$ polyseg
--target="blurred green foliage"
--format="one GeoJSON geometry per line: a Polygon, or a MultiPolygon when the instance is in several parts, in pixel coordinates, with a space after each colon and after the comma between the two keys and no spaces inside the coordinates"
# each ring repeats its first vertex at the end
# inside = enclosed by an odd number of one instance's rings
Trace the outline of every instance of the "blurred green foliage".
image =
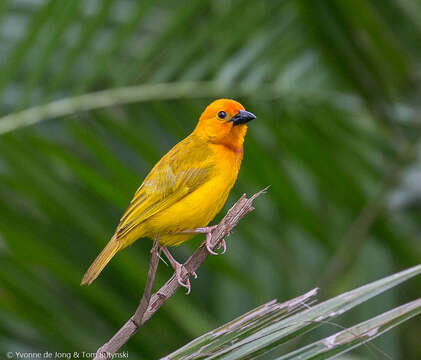
{"type": "MultiPolygon", "coordinates": [[[[250,125],[245,146],[245,156],[239,179],[226,206],[230,206],[243,191],[250,194],[270,184],[270,192],[257,202],[256,211],[242,221],[229,238],[227,255],[209,258],[200,269],[190,297],[179,291],[126,346],[133,358],[155,359],[179,348],[183,343],[273,298],[290,299],[320,284],[325,295],[332,295],[421,262],[420,228],[421,165],[419,141],[420,111],[421,2],[417,0],[292,0],[288,1],[212,0],[149,1],[119,0],[62,1],[46,0],[3,0],[0,4],[0,115],[5,115],[62,98],[129,85],[193,83],[191,91],[177,97],[165,91],[146,101],[79,112],[0,135],[0,351],[94,351],[119,328],[135,309],[145,280],[150,242],[140,241],[116,256],[98,280],[90,287],[79,287],[81,276],[111,235],[122,212],[148,170],[175,143],[190,132],[203,108],[215,97],[234,96],[259,118],[250,125]],[[210,81],[216,89],[201,93],[201,81],[210,81]]],[[[421,359],[418,335],[421,330],[420,322],[412,321],[375,342],[394,359],[421,359]]],[[[416,280],[367,304],[340,320],[342,324],[355,323],[412,299],[419,294],[421,282],[416,280]]],[[[178,258],[186,258],[202,239],[198,238],[174,250],[178,258]]],[[[156,282],[163,283],[172,272],[161,263],[156,282]]],[[[355,353],[366,359],[367,349],[355,353]]],[[[329,334],[329,329],[319,331],[319,336],[329,334]]]]}

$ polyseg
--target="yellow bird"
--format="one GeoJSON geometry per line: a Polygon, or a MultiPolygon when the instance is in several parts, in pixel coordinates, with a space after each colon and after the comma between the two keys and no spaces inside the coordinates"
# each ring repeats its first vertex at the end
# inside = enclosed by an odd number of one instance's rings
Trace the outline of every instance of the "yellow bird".
{"type": "Polygon", "coordinates": [[[243,143],[247,128],[247,122],[256,118],[252,113],[245,111],[244,107],[236,101],[228,99],[218,99],[210,104],[201,115],[197,125],[191,134],[172,148],[152,169],[136,192],[127,209],[123,215],[112,238],[91,265],[83,277],[81,284],[91,284],[115,254],[138,239],[146,237],[157,240],[174,269],[179,283],[190,290],[190,282],[183,283],[181,277],[181,266],[169,253],[167,246],[179,245],[193,237],[195,233],[182,233],[183,231],[200,228],[196,231],[206,233],[208,251],[215,254],[209,245],[211,227],[205,228],[224,205],[231,189],[237,178],[243,156],[243,143]]]}

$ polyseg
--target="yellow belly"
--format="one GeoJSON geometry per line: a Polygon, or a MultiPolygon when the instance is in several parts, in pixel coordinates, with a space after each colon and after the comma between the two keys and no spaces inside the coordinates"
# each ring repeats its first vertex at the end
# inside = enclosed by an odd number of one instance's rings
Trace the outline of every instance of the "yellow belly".
{"type": "Polygon", "coordinates": [[[207,226],[210,222],[222,208],[226,201],[230,190],[234,182],[226,183],[221,183],[221,179],[215,178],[167,209],[162,211],[148,219],[144,224],[144,228],[149,237],[155,238],[159,234],[159,241],[162,246],[170,246],[177,245],[191,238],[195,234],[179,235],[175,235],[182,231],[207,226]]]}

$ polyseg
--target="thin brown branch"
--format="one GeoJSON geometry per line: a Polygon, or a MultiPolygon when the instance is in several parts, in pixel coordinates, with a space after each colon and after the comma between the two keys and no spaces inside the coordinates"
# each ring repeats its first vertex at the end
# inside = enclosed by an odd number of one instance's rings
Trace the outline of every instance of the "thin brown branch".
{"type": "Polygon", "coordinates": [[[150,260],[148,273],[144,291],[141,299],[135,313],[113,337],[106,343],[98,349],[94,359],[108,359],[122,346],[118,344],[124,344],[137,330],[142,324],[142,319],[148,307],[151,298],[153,285],[159,261],[158,245],[158,241],[154,241],[154,244],[151,250],[150,260]]]}
{"type": "MultiPolygon", "coordinates": [[[[154,245],[155,251],[151,250],[151,258],[147,281],[144,293],[135,314],[129,319],[111,339],[98,349],[94,360],[110,359],[114,353],[120,349],[137,331],[175,292],[180,285],[174,275],[155,293],[151,297],[152,286],[159,259],[156,249],[157,244],[156,241],[154,245]]],[[[248,199],[244,193],[240,198],[228,211],[222,221],[212,230],[211,247],[213,250],[231,231],[246,214],[254,210],[252,204],[255,199],[266,191],[267,187],[249,198],[248,199]]],[[[191,274],[196,271],[203,262],[209,255],[204,241],[200,246],[183,265],[182,274],[183,281],[186,281],[191,274]]]]}
{"type": "Polygon", "coordinates": [[[139,327],[142,319],[148,307],[152,294],[153,285],[159,261],[158,245],[158,240],[155,240],[153,246],[151,250],[151,256],[149,269],[147,277],[147,281],[145,287],[145,289],[138,307],[133,317],[132,318],[134,323],[139,327]]]}

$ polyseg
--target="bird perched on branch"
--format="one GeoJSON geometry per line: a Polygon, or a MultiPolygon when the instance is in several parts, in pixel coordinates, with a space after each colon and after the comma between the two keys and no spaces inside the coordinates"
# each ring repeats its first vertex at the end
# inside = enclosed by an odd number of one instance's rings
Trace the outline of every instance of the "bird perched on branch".
{"type": "MultiPolygon", "coordinates": [[[[147,237],[157,241],[174,269],[179,284],[190,289],[190,282],[182,282],[181,265],[171,255],[167,247],[181,244],[193,237],[195,233],[205,233],[207,248],[210,253],[216,254],[210,246],[210,232],[213,227],[206,227],[224,205],[231,189],[237,178],[243,155],[243,143],[247,128],[246,123],[256,118],[252,113],[246,111],[240,103],[227,99],[218,99],[210,104],[201,115],[197,125],[191,134],[172,148],[167,154],[163,156],[146,177],[134,196],[122,217],[112,238],[91,265],[82,279],[82,284],[91,284],[115,254],[138,239],[147,237]]],[[[225,249],[225,241],[221,245],[225,249]]]]}

